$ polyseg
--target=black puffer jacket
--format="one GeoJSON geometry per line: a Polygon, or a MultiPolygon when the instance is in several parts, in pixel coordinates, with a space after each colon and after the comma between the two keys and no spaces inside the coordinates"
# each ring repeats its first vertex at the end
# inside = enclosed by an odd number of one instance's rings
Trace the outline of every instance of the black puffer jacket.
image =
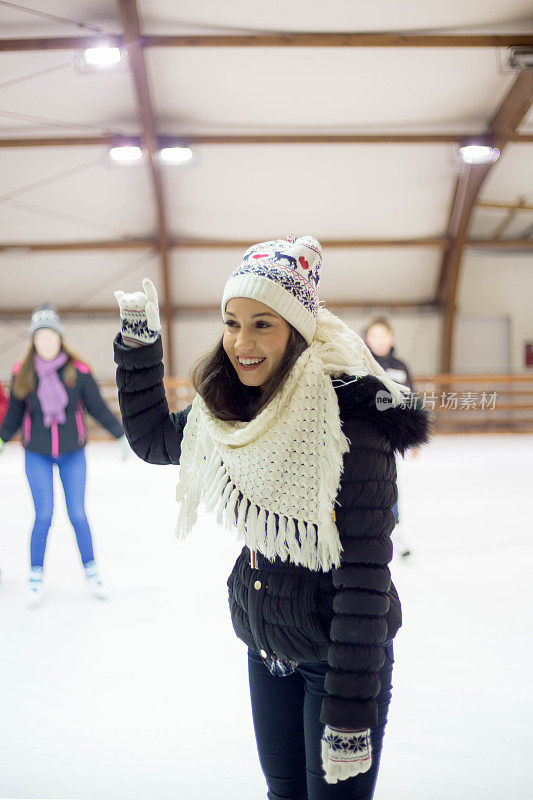
{"type": "Polygon", "coordinates": [[[378,356],[370,349],[374,358],[391,378],[397,382],[409,387],[413,393],[414,387],[411,375],[406,363],[397,358],[395,354],[395,348],[392,346],[387,356],[378,356]]]}
{"type": "MultiPolygon", "coordinates": [[[[374,377],[366,377],[336,389],[343,431],[350,441],[350,451],[344,455],[344,466],[337,501],[336,521],[343,549],[341,566],[324,574],[279,560],[270,561],[258,553],[256,567],[251,567],[248,547],[244,547],[228,579],[230,613],[236,635],[251,648],[266,655],[301,661],[327,661],[330,667],[324,680],[328,695],[322,703],[321,722],[354,729],[377,725],[376,697],[380,689],[378,672],[384,661],[384,645],[393,639],[402,622],[400,603],[387,566],[393,556],[390,535],[395,525],[391,507],[397,499],[395,453],[428,441],[429,427],[427,411],[407,407],[379,411],[375,404],[375,393],[384,386],[374,377]]],[[[149,346],[133,350],[124,347],[119,333],[114,343],[119,401],[126,435],[135,454],[153,464],[179,464],[182,435],[190,407],[170,415],[164,392],[161,339],[149,346]]]]}

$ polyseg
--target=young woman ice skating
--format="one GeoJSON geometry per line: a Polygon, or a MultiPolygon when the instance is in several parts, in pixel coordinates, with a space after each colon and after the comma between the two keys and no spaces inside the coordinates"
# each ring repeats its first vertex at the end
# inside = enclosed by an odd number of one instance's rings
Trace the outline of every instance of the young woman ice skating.
{"type": "Polygon", "coordinates": [[[32,608],[41,603],[43,596],[43,569],[46,545],[53,512],[53,466],[57,465],[64,490],[68,515],[74,529],[81,558],[90,591],[96,597],[105,598],[104,589],[95,564],[91,534],[84,507],[86,473],[85,446],[87,439],[83,413],[85,409],[120,442],[124,457],[129,449],[122,426],[104,402],[88,366],[73,353],[63,340],[64,331],[62,323],[54,307],[44,303],[33,312],[30,327],[31,344],[23,360],[14,366],[8,409],[0,430],[0,451],[20,427],[22,444],[25,449],[25,468],[35,507],[35,518],[30,541],[31,571],[30,575],[28,603],[32,608]]]}
{"type": "Polygon", "coordinates": [[[116,292],[121,314],[121,330],[114,343],[120,406],[126,435],[135,454],[153,464],[181,464],[176,496],[180,504],[176,531],[181,538],[192,529],[201,500],[227,528],[235,527],[245,544],[228,579],[229,601],[234,632],[247,645],[251,706],[259,758],[271,800],[370,799],[374,793],[390,697],[394,637],[401,624],[400,603],[387,566],[391,558],[392,507],[396,498],[395,453],[428,441],[428,414],[402,402],[408,390],[388,378],[357,335],[319,303],[318,290],[322,257],[318,240],[308,236],[260,243],[250,247],[226,284],[222,295],[223,336],[199,362],[192,375],[196,393],[193,403],[180,413],[169,413],[163,386],[162,350],[156,288],[145,278],[143,292],[116,292]]]}

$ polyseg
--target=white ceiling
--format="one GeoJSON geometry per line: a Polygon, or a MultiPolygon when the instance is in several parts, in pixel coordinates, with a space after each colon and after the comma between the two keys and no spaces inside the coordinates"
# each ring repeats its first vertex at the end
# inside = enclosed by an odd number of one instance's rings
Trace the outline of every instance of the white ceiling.
{"type": "MultiPolygon", "coordinates": [[[[516,77],[503,65],[505,50],[490,48],[150,48],[145,53],[159,133],[256,133],[481,132],[516,77]]],[[[182,168],[165,167],[163,180],[171,235],[259,241],[294,233],[315,235],[318,239],[443,237],[458,166],[453,145],[333,145],[194,146],[194,161],[182,168]]],[[[112,167],[107,163],[103,146],[0,149],[0,243],[83,241],[155,235],[156,219],[152,186],[146,166],[112,167]]],[[[445,4],[416,0],[355,3],[351,0],[303,0],[291,2],[139,0],[143,33],[329,31],[532,32],[533,16],[530,0],[452,0],[445,4]]],[[[0,53],[0,137],[96,135],[104,132],[141,133],[133,84],[127,68],[94,74],[79,72],[71,51],[0,53]]],[[[72,305],[85,296],[84,307],[113,304],[114,275],[134,263],[130,277],[120,279],[121,289],[136,288],[145,273],[161,283],[156,259],[139,266],[143,253],[104,252],[0,255],[0,268],[9,278],[1,300],[4,308],[33,305],[53,296],[58,304],[72,305]]],[[[429,300],[435,292],[441,256],[437,249],[327,249],[321,289],[324,300],[429,300]]],[[[71,36],[93,31],[120,33],[116,3],[48,0],[32,5],[41,12],[66,19],[48,19],[0,5],[0,28],[2,37],[71,36]]],[[[242,255],[239,250],[183,250],[171,252],[173,303],[217,303],[225,280],[242,255]]],[[[483,187],[483,200],[513,201],[523,194],[533,205],[533,146],[510,144],[483,187]]],[[[470,232],[474,236],[490,236],[506,212],[476,211],[470,232]]],[[[533,214],[521,213],[505,233],[506,238],[519,235],[533,220],[533,214]]],[[[520,129],[533,132],[533,110],[520,129]]]]}
{"type": "Polygon", "coordinates": [[[457,49],[397,48],[153,48],[146,52],[158,110],[164,131],[176,130],[192,132],[232,131],[238,133],[256,132],[341,132],[476,131],[481,130],[512,82],[514,75],[501,73],[493,50],[478,48],[457,49]]]}
{"type": "Polygon", "coordinates": [[[27,307],[50,301],[62,306],[90,308],[100,306],[116,307],[116,301],[112,293],[119,287],[128,292],[131,281],[135,285],[132,291],[141,288],[142,278],[146,276],[157,282],[158,278],[157,261],[148,250],[143,251],[95,252],[42,253],[9,255],[0,254],[0,271],[10,276],[3,289],[2,304],[7,309],[19,306],[27,307]]]}
{"type": "Polygon", "coordinates": [[[139,5],[142,11],[145,32],[150,33],[186,32],[189,28],[193,30],[218,33],[231,32],[338,31],[443,30],[474,30],[491,27],[498,32],[506,26],[513,31],[521,31],[527,19],[531,20],[531,4],[526,0],[449,0],[445,4],[426,0],[375,0],[371,3],[347,0],[292,0],[289,4],[284,0],[272,0],[268,3],[258,0],[204,0],[200,3],[196,0],[180,0],[179,4],[171,0],[140,0],[139,5]]]}
{"type": "Polygon", "coordinates": [[[349,145],[332,145],[220,146],[198,147],[198,160],[191,168],[169,170],[165,178],[168,191],[171,229],[177,234],[231,239],[264,236],[263,240],[294,232],[313,233],[319,238],[403,238],[440,235],[452,194],[454,170],[444,147],[349,145]]]}
{"type": "MultiPolygon", "coordinates": [[[[449,0],[445,4],[420,0],[375,0],[371,3],[355,3],[351,0],[290,0],[270,0],[269,4],[260,0],[203,0],[137,0],[144,32],[148,34],[200,32],[222,33],[226,32],[347,31],[385,31],[389,30],[450,32],[459,31],[523,32],[531,18],[531,3],[527,0],[449,0]]],[[[113,33],[120,33],[116,4],[107,0],[47,0],[39,3],[18,3],[22,6],[113,33]]],[[[43,18],[3,6],[0,10],[0,21],[3,37],[75,35],[76,27],[59,20],[43,18]]]]}
{"type": "Polygon", "coordinates": [[[136,237],[151,235],[155,226],[155,213],[147,167],[142,164],[130,167],[109,164],[103,147],[65,148],[54,147],[18,150],[0,149],[0,242],[41,242],[115,239],[124,236],[136,237]]]}

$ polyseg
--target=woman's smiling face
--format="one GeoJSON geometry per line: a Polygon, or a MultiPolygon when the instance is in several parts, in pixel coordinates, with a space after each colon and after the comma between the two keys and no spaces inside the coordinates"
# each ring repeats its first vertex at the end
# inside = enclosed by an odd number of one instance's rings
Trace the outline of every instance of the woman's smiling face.
{"type": "Polygon", "coordinates": [[[290,335],[290,327],[286,320],[268,306],[256,300],[247,298],[233,298],[225,305],[223,347],[241,382],[248,386],[261,388],[277,369],[283,357],[290,335]],[[249,361],[255,362],[247,365],[249,361]]]}

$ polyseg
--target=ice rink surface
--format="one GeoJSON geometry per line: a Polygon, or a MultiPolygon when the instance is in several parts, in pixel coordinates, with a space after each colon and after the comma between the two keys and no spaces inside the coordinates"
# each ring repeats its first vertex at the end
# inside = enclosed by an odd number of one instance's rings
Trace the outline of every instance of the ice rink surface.
{"type": "MultiPolygon", "coordinates": [[[[263,800],[267,793],[255,747],[249,699],[245,645],[234,634],[229,615],[226,580],[243,545],[203,514],[187,542],[174,539],[176,467],[149,466],[134,456],[122,463],[114,444],[89,444],[87,506],[97,558],[110,598],[104,602],[88,596],[59,480],[55,475],[56,507],[45,562],[45,601],[39,609],[26,609],[26,576],[33,511],[20,445],[10,444],[0,458],[1,524],[0,581],[0,797],[75,800],[263,800]]],[[[390,567],[402,601],[404,622],[395,640],[393,692],[375,800],[529,800],[533,797],[532,552],[533,436],[470,436],[438,438],[416,458],[400,462],[400,514],[413,554],[406,562],[396,555],[390,567]]]]}

